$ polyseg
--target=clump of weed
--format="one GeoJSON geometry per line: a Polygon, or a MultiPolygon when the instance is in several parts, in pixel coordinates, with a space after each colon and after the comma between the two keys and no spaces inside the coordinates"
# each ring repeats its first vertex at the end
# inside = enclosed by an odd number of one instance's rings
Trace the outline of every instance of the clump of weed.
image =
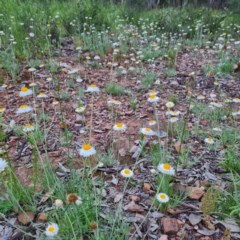
{"type": "Polygon", "coordinates": [[[141,84],[142,85],[144,89],[149,89],[155,81],[157,78],[156,74],[149,72],[145,72],[143,75],[142,79],[141,84]]]}
{"type": "Polygon", "coordinates": [[[108,83],[106,87],[106,91],[107,93],[112,95],[115,96],[119,96],[123,95],[125,91],[125,87],[117,84],[115,82],[111,82],[109,83],[108,83]]]}

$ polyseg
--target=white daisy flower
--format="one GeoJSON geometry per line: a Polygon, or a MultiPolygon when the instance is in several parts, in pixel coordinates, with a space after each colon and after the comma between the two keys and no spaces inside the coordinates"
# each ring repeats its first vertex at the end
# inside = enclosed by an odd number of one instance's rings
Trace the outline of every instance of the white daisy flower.
{"type": "Polygon", "coordinates": [[[237,116],[240,115],[240,110],[236,111],[238,112],[233,112],[232,114],[233,116],[237,116]]]}
{"type": "Polygon", "coordinates": [[[26,132],[24,133],[30,132],[34,130],[34,126],[33,126],[30,124],[26,124],[23,128],[23,132],[26,132]]]}
{"type": "Polygon", "coordinates": [[[226,103],[230,103],[234,101],[228,98],[226,99],[225,100],[226,103]]]}
{"type": "Polygon", "coordinates": [[[107,104],[110,105],[121,105],[121,102],[113,99],[109,99],[111,100],[108,100],[107,104]]]}
{"type": "Polygon", "coordinates": [[[31,87],[34,87],[38,85],[36,84],[38,83],[32,82],[28,85],[31,87]]]}
{"type": "Polygon", "coordinates": [[[99,61],[100,60],[100,56],[96,55],[94,58],[95,61],[99,61]]]}
{"type": "Polygon", "coordinates": [[[80,113],[84,112],[86,108],[85,106],[80,106],[82,107],[77,107],[75,110],[75,112],[80,113]]]}
{"type": "Polygon", "coordinates": [[[6,109],[4,107],[0,107],[0,114],[4,112],[6,109]]]}
{"type": "Polygon", "coordinates": [[[148,124],[149,126],[153,126],[156,125],[157,122],[154,120],[149,120],[148,124]]]}
{"type": "Polygon", "coordinates": [[[175,170],[174,169],[170,164],[166,163],[164,164],[159,164],[157,168],[159,172],[164,173],[162,174],[173,175],[175,174],[175,170]]]}
{"type": "Polygon", "coordinates": [[[207,138],[205,138],[204,142],[209,144],[213,144],[214,142],[213,138],[209,137],[207,138]]]}
{"type": "Polygon", "coordinates": [[[79,152],[80,156],[87,157],[91,156],[96,154],[96,151],[94,147],[93,147],[89,144],[84,144],[80,150],[79,152]]]}
{"type": "Polygon", "coordinates": [[[86,91],[87,92],[92,92],[90,93],[98,92],[101,90],[94,84],[90,84],[92,85],[89,85],[86,91]]]}
{"type": "Polygon", "coordinates": [[[179,111],[171,111],[171,116],[179,116],[181,112],[179,111]]]}
{"type": "Polygon", "coordinates": [[[5,160],[1,158],[0,159],[0,173],[4,171],[8,164],[7,164],[6,160],[5,160]]]}
{"type": "Polygon", "coordinates": [[[20,92],[19,95],[21,97],[23,97],[28,96],[33,94],[33,91],[32,90],[27,88],[28,87],[22,87],[20,92]]]}
{"type": "Polygon", "coordinates": [[[141,128],[140,130],[140,134],[141,133],[148,136],[154,136],[156,133],[150,128],[141,128]]]}
{"type": "Polygon", "coordinates": [[[83,79],[79,77],[76,79],[76,82],[80,83],[83,82],[83,79]]]}
{"type": "Polygon", "coordinates": [[[125,170],[124,168],[121,172],[121,175],[124,177],[129,178],[133,176],[134,175],[133,171],[127,168],[125,170]]]}
{"type": "Polygon", "coordinates": [[[52,238],[58,234],[59,228],[57,224],[55,223],[49,223],[45,231],[45,235],[50,238],[52,238]]]}
{"type": "Polygon", "coordinates": [[[221,129],[217,127],[211,129],[214,131],[217,132],[222,132],[222,129],[221,129]]]}
{"type": "Polygon", "coordinates": [[[215,93],[211,93],[210,96],[211,99],[216,99],[217,95],[215,93]]]}
{"type": "Polygon", "coordinates": [[[32,107],[28,106],[24,104],[25,105],[21,105],[17,110],[16,113],[19,114],[23,113],[27,113],[31,111],[32,111],[32,107]]]}
{"type": "Polygon", "coordinates": [[[167,102],[166,105],[167,108],[172,108],[176,105],[172,102],[167,102]]]}
{"type": "Polygon", "coordinates": [[[125,131],[126,129],[126,125],[122,123],[117,123],[113,126],[113,130],[118,131],[125,131]]]}
{"type": "Polygon", "coordinates": [[[156,199],[161,203],[167,203],[169,200],[169,196],[167,194],[163,193],[159,193],[157,194],[156,195],[156,199]]]}
{"type": "Polygon", "coordinates": [[[211,102],[210,105],[215,107],[220,108],[223,106],[221,102],[217,101],[219,102],[211,102]]]}
{"type": "Polygon", "coordinates": [[[0,91],[4,91],[7,87],[7,86],[8,85],[4,84],[0,86],[0,91]]]}
{"type": "Polygon", "coordinates": [[[37,70],[34,68],[29,68],[28,71],[31,72],[35,72],[37,70]]]}
{"type": "Polygon", "coordinates": [[[166,116],[171,116],[172,115],[172,111],[169,109],[167,109],[166,114],[165,112],[166,116]]]}
{"type": "Polygon", "coordinates": [[[149,95],[148,100],[146,101],[154,103],[152,102],[158,102],[159,101],[159,97],[158,97],[155,95],[149,95]]]}
{"type": "Polygon", "coordinates": [[[49,97],[45,94],[46,93],[41,92],[37,95],[38,100],[39,99],[44,99],[49,97]]]}
{"type": "Polygon", "coordinates": [[[174,123],[178,121],[178,118],[176,117],[172,117],[168,120],[172,123],[174,123]]]}
{"type": "Polygon", "coordinates": [[[205,98],[205,96],[204,96],[200,94],[200,95],[197,96],[197,99],[200,100],[204,100],[205,98]]]}
{"type": "Polygon", "coordinates": [[[148,92],[149,97],[150,96],[153,95],[157,95],[159,93],[154,90],[152,90],[148,92]]]}
{"type": "Polygon", "coordinates": [[[232,101],[235,103],[240,103],[240,99],[238,98],[234,98],[232,101]]]}

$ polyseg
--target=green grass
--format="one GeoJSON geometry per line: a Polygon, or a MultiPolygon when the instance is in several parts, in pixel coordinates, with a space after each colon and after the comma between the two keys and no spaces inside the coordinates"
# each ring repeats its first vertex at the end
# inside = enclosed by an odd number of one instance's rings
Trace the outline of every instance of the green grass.
{"type": "Polygon", "coordinates": [[[153,84],[157,78],[156,74],[155,74],[151,72],[145,72],[142,77],[141,84],[144,89],[150,89],[148,88],[152,87],[153,84]]]}
{"type": "Polygon", "coordinates": [[[234,174],[230,173],[231,183],[230,182],[229,187],[226,191],[222,192],[219,198],[219,200],[217,204],[218,211],[221,217],[222,216],[223,218],[228,217],[226,218],[232,217],[236,219],[239,224],[240,222],[240,178],[239,174],[234,174]]]}
{"type": "Polygon", "coordinates": [[[225,150],[225,154],[223,159],[222,162],[222,166],[229,172],[234,172],[239,173],[240,171],[240,158],[237,147],[230,147],[230,148],[225,150]]]}
{"type": "Polygon", "coordinates": [[[125,91],[125,87],[117,84],[118,83],[112,82],[111,82],[107,84],[106,87],[106,91],[107,93],[112,95],[115,96],[119,96],[123,95],[125,91]]]}

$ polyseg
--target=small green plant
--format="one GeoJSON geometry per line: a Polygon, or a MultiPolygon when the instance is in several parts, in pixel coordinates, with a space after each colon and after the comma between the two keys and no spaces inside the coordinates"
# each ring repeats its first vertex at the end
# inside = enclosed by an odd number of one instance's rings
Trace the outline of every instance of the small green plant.
{"type": "Polygon", "coordinates": [[[131,108],[135,111],[137,109],[138,105],[138,103],[137,98],[131,98],[131,100],[130,104],[131,108]]]}
{"type": "Polygon", "coordinates": [[[236,147],[231,147],[226,150],[224,157],[222,161],[222,165],[226,170],[230,172],[232,171],[237,173],[240,172],[240,155],[238,153],[238,148],[236,147]]]}
{"type": "Polygon", "coordinates": [[[219,67],[220,72],[225,75],[230,73],[234,70],[233,69],[234,64],[231,62],[226,62],[222,63],[219,67]]]}
{"type": "Polygon", "coordinates": [[[166,69],[165,69],[164,73],[166,76],[167,77],[174,77],[176,74],[176,70],[172,68],[168,68],[166,69]]]}
{"type": "Polygon", "coordinates": [[[64,129],[63,131],[65,132],[61,134],[60,141],[61,145],[64,146],[70,147],[71,144],[73,139],[73,133],[68,130],[69,129],[64,129]]]}
{"type": "Polygon", "coordinates": [[[69,101],[71,97],[70,98],[70,94],[66,91],[62,92],[59,93],[59,98],[60,100],[69,101]]]}
{"type": "Polygon", "coordinates": [[[113,150],[109,148],[106,154],[99,157],[98,160],[100,162],[104,164],[104,166],[112,166],[118,161],[115,158],[115,156],[113,150]]]}
{"type": "Polygon", "coordinates": [[[179,191],[175,192],[174,193],[171,198],[171,200],[169,204],[170,208],[174,209],[182,204],[187,198],[187,194],[183,192],[177,192],[179,191]]]}
{"type": "Polygon", "coordinates": [[[5,200],[0,200],[0,212],[4,214],[6,214],[10,212],[13,208],[13,207],[9,201],[5,200]]]}
{"type": "Polygon", "coordinates": [[[110,94],[114,96],[119,96],[123,95],[125,91],[125,87],[117,84],[115,82],[111,82],[107,84],[106,87],[106,91],[109,95],[110,94]]]}
{"type": "Polygon", "coordinates": [[[228,187],[228,189],[223,191],[220,196],[219,200],[217,204],[219,214],[224,218],[227,217],[227,218],[230,216],[235,217],[239,224],[240,222],[240,175],[236,173],[235,174],[231,173],[230,176],[231,182],[228,187]]]}
{"type": "Polygon", "coordinates": [[[149,89],[153,84],[157,78],[156,74],[149,72],[145,72],[143,75],[141,82],[141,86],[142,85],[144,89],[149,89]]]}
{"type": "Polygon", "coordinates": [[[210,216],[211,212],[212,214],[215,209],[215,206],[219,195],[219,191],[218,190],[213,188],[214,187],[210,187],[204,195],[201,201],[201,209],[203,212],[204,216],[210,216]]]}
{"type": "Polygon", "coordinates": [[[175,64],[177,56],[177,51],[176,49],[172,49],[170,48],[167,53],[168,55],[168,61],[169,67],[173,68],[174,66],[175,68],[175,64]]]}
{"type": "Polygon", "coordinates": [[[168,153],[167,149],[163,148],[160,148],[158,144],[153,146],[152,146],[150,150],[150,157],[152,162],[154,166],[156,166],[160,163],[165,163],[169,157],[169,153],[168,153]]]}

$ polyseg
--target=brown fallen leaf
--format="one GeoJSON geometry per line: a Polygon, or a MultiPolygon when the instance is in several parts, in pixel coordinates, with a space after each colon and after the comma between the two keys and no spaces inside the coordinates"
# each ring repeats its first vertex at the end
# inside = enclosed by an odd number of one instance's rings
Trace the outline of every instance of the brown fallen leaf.
{"type": "Polygon", "coordinates": [[[178,222],[176,218],[163,218],[162,221],[163,228],[163,232],[166,234],[174,234],[178,232],[179,228],[178,222]]]}
{"type": "Polygon", "coordinates": [[[181,143],[181,141],[180,143],[179,141],[175,143],[174,146],[177,153],[179,153],[185,150],[186,150],[186,145],[181,143]]]}
{"type": "Polygon", "coordinates": [[[148,183],[144,183],[143,186],[143,190],[147,192],[149,192],[151,189],[151,185],[148,183]]]}
{"type": "Polygon", "coordinates": [[[161,236],[158,240],[168,240],[168,235],[164,235],[166,234],[162,235],[161,236]]]}
{"type": "Polygon", "coordinates": [[[43,212],[42,212],[38,214],[37,221],[39,223],[43,223],[47,221],[47,214],[43,212]]]}
{"type": "Polygon", "coordinates": [[[211,221],[211,220],[210,216],[205,216],[203,219],[204,226],[208,229],[211,230],[215,230],[215,226],[214,225],[211,221]]]}
{"type": "Polygon", "coordinates": [[[19,222],[23,225],[26,225],[33,221],[33,220],[35,216],[35,214],[33,212],[29,211],[27,212],[22,212],[18,214],[17,218],[19,222]]]}
{"type": "Polygon", "coordinates": [[[199,200],[204,194],[204,188],[202,187],[198,188],[200,187],[190,187],[189,190],[190,190],[188,196],[190,198],[195,200],[199,200]]]}
{"type": "Polygon", "coordinates": [[[131,195],[130,194],[129,199],[135,202],[139,202],[140,201],[140,197],[135,195],[131,195]]]}
{"type": "Polygon", "coordinates": [[[134,212],[143,213],[144,212],[144,208],[141,206],[137,204],[133,201],[131,201],[125,208],[126,210],[130,212],[134,212]]]}

